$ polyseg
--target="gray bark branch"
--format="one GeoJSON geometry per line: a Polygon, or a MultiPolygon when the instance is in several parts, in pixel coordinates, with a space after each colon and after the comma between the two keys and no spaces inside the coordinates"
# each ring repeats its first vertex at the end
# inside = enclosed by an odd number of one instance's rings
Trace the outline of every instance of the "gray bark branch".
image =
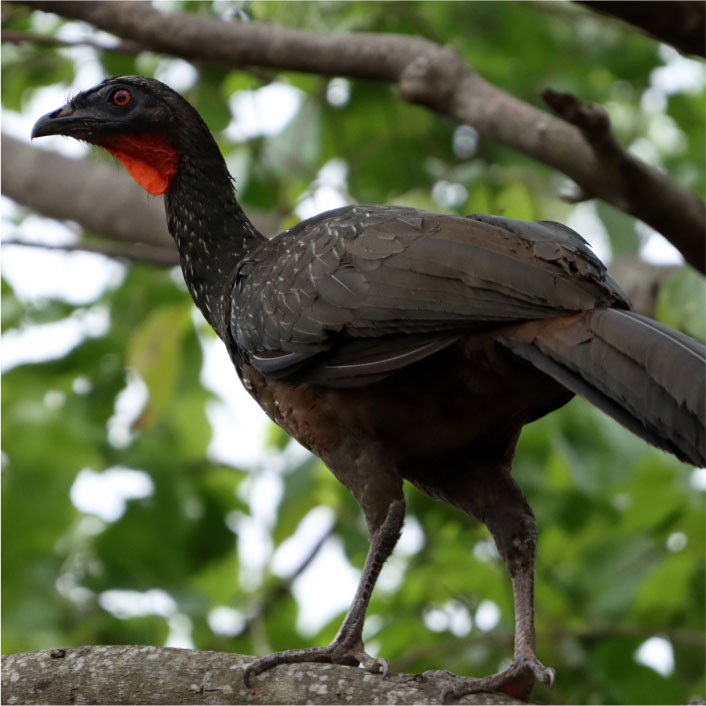
{"type": "Polygon", "coordinates": [[[706,271],[706,207],[701,199],[672,180],[669,176],[621,150],[611,150],[610,159],[590,141],[579,128],[534,107],[492,85],[467,66],[454,51],[420,37],[379,33],[318,33],[262,23],[225,22],[211,17],[157,11],[148,3],[118,2],[87,2],[34,0],[27,5],[91,23],[99,28],[158,51],[193,60],[199,60],[231,68],[242,68],[252,65],[326,75],[379,80],[397,84],[404,100],[425,106],[475,128],[482,137],[493,140],[559,170],[574,180],[585,194],[602,199],[657,229],[681,251],[687,261],[702,272],[706,271]]]}
{"type": "MultiPolygon", "coordinates": [[[[392,674],[384,678],[355,668],[328,664],[304,664],[279,666],[255,678],[253,688],[245,687],[242,676],[243,669],[254,658],[235,654],[159,647],[131,646],[88,646],[14,654],[2,657],[2,704],[9,704],[264,704],[439,704],[440,690],[418,675],[392,674]]],[[[519,704],[523,703],[503,694],[484,693],[465,696],[456,702],[462,704],[519,704]]]]}
{"type": "MultiPolygon", "coordinates": [[[[84,230],[121,243],[123,247],[92,242],[81,242],[71,247],[154,264],[178,264],[176,246],[168,232],[162,199],[150,197],[122,168],[109,163],[85,159],[71,159],[50,151],[38,148],[3,134],[0,147],[3,158],[0,163],[1,171],[2,193],[22,205],[51,218],[78,222],[84,230]]],[[[262,233],[276,233],[279,228],[279,219],[248,208],[250,217],[262,233]]]]}
{"type": "Polygon", "coordinates": [[[151,197],[126,174],[106,163],[70,159],[49,151],[33,147],[3,134],[0,148],[2,152],[1,169],[2,192],[6,196],[51,218],[78,221],[86,230],[118,241],[137,242],[160,247],[176,248],[167,229],[162,200],[151,197]]]}

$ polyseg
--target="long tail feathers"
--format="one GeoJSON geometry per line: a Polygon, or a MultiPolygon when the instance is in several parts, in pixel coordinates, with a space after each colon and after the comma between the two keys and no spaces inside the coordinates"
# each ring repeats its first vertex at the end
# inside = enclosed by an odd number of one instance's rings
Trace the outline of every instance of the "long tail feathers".
{"type": "Polygon", "coordinates": [[[572,319],[566,326],[543,329],[529,341],[523,336],[508,336],[501,341],[513,352],[592,403],[651,444],[671,452],[682,460],[701,467],[706,466],[706,348],[689,337],[633,312],[614,309],[598,309],[572,319]]]}

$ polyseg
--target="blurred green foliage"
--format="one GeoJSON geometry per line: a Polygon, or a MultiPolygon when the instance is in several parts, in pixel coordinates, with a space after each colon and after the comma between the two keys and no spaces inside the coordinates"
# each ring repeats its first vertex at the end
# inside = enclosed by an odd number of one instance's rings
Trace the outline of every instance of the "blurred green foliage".
{"type": "MultiPolygon", "coordinates": [[[[297,627],[298,606],[284,579],[270,571],[273,551],[292,536],[310,511],[322,505],[334,508],[334,528],[352,565],[361,567],[368,544],[364,524],[353,500],[317,460],[289,453],[287,437],[273,426],[261,464],[277,469],[283,492],[263,550],[261,572],[243,564],[245,549],[236,527],[256,513],[249,494],[258,471],[228,467],[206,454],[213,433],[205,411],[212,398],[200,380],[203,359],[187,292],[169,272],[137,265],[94,303],[75,306],[59,300],[24,301],[3,281],[3,329],[6,333],[67,318],[96,305],[106,309],[110,323],[105,333],[84,339],[63,357],[8,369],[3,376],[2,595],[4,652],[93,643],[164,643],[177,616],[188,616],[189,633],[196,647],[250,653],[327,643],[337,631],[339,614],[313,637],[297,627]],[[148,497],[130,500],[120,518],[103,522],[76,509],[68,495],[81,468],[100,471],[117,466],[145,471],[154,485],[148,497]],[[130,372],[145,381],[146,401],[123,443],[110,438],[108,423],[130,372]],[[102,600],[115,589],[166,592],[177,606],[168,614],[122,615],[102,600]],[[219,605],[237,609],[244,628],[215,632],[208,618],[219,605]]],[[[576,400],[562,410],[530,425],[521,437],[515,472],[537,515],[540,531],[537,577],[537,631],[539,658],[558,669],[555,689],[537,688],[536,698],[549,703],[676,703],[704,697],[704,493],[692,483],[692,469],[649,447],[584,402],[576,400]],[[634,660],[636,648],[654,634],[667,637],[674,649],[674,671],[666,677],[634,660]]],[[[285,226],[297,220],[293,209],[310,191],[321,167],[334,158],[346,161],[348,199],[364,202],[395,202],[461,213],[489,211],[522,218],[566,219],[573,208],[556,198],[559,179],[549,170],[500,146],[482,141],[466,154],[453,151],[457,125],[424,109],[400,102],[393,87],[357,80],[342,85],[347,97],[338,103],[327,100],[328,78],[285,72],[239,72],[195,64],[199,79],[185,92],[211,126],[236,173],[243,205],[274,213],[285,226]],[[298,112],[282,134],[231,142],[221,133],[230,121],[229,100],[237,90],[255,90],[275,80],[305,93],[298,112]],[[439,182],[464,186],[456,200],[439,199],[439,182]]],[[[540,91],[549,86],[607,104],[621,140],[649,139],[656,115],[640,109],[653,70],[665,64],[656,43],[624,25],[567,3],[321,2],[254,2],[250,3],[181,3],[179,11],[231,15],[316,30],[412,33],[454,46],[481,75],[525,100],[540,105],[540,91]]],[[[372,596],[367,641],[398,670],[446,669],[479,676],[496,670],[512,655],[513,597],[503,566],[487,549],[488,531],[409,488],[409,515],[418,519],[425,535],[418,552],[394,558],[397,573],[372,596]],[[424,615],[456,605],[475,617],[482,601],[493,601],[501,612],[493,630],[432,629],[424,615]]],[[[72,49],[23,43],[4,47],[2,107],[20,112],[43,85],[70,85],[81,61],[72,49]]],[[[704,190],[704,90],[669,93],[658,120],[667,120],[679,138],[657,148],[658,161],[688,187],[704,190]]],[[[661,292],[658,314],[662,321],[704,338],[703,278],[688,269],[675,274],[661,292]]],[[[170,60],[158,55],[93,52],[106,74],[163,72],[170,60]]],[[[3,29],[57,35],[68,23],[7,2],[3,7],[3,29]]],[[[614,238],[613,252],[636,254],[641,241],[633,220],[602,205],[596,212],[614,238]]],[[[73,23],[73,32],[91,37],[90,29],[73,23]]],[[[336,575],[321,576],[336,591],[336,575]]],[[[234,374],[221,384],[238,385],[234,374]]]]}

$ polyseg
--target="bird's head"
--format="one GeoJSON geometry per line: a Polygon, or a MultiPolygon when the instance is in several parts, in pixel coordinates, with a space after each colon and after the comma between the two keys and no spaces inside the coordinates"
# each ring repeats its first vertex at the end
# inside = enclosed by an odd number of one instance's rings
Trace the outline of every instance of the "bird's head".
{"type": "Polygon", "coordinates": [[[32,138],[53,135],[64,135],[100,146],[120,160],[133,178],[152,195],[161,194],[168,190],[173,177],[177,173],[184,151],[184,142],[194,130],[207,139],[201,141],[202,148],[210,152],[216,146],[207,128],[194,108],[178,94],[164,84],[154,79],[137,76],[120,76],[106,79],[95,87],[79,93],[63,106],[41,117],[33,127],[32,138]]]}

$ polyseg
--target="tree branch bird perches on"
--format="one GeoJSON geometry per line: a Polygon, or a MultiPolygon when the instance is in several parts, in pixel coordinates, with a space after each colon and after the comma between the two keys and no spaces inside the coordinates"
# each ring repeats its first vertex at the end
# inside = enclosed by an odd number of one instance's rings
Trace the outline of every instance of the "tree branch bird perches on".
{"type": "Polygon", "coordinates": [[[163,194],[169,230],[176,242],[186,283],[197,306],[223,341],[245,387],[273,420],[323,461],[361,504],[370,531],[370,548],[353,602],[334,641],[327,647],[290,650],[255,660],[246,671],[246,682],[271,667],[286,662],[336,662],[386,672],[386,663],[367,654],[361,641],[364,618],[373,587],[400,534],[404,513],[403,480],[408,480],[430,496],[456,506],[486,524],[507,567],[515,595],[515,649],[509,669],[478,680],[436,671],[424,674],[451,696],[498,689],[527,699],[536,680],[551,684],[555,674],[536,657],[533,596],[537,530],[531,508],[510,473],[521,427],[581,395],[652,444],[698,466],[706,465],[704,392],[706,360],[705,348],[685,335],[632,312],[621,291],[578,234],[557,222],[532,223],[485,215],[458,217],[394,206],[354,205],[320,214],[269,240],[254,228],[236,200],[231,177],[213,137],[195,109],[172,89],[153,79],[131,76],[107,79],[36,122],[32,136],[67,135],[105,148],[123,163],[134,179],[152,194],[163,194]]]}

